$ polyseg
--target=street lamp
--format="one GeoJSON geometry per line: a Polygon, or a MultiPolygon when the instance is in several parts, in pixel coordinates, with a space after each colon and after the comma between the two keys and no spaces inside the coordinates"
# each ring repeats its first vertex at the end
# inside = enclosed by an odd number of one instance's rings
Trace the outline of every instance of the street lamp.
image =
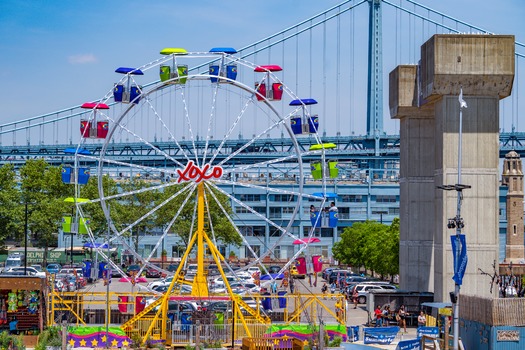
{"type": "Polygon", "coordinates": [[[28,275],[27,274],[27,259],[28,231],[28,204],[26,200],[25,205],[25,227],[24,232],[25,236],[24,243],[24,276],[28,275]]]}

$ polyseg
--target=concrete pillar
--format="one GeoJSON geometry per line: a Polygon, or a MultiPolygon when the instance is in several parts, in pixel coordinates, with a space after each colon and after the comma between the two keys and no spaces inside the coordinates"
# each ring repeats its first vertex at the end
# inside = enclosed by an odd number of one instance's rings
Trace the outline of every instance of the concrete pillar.
{"type": "Polygon", "coordinates": [[[390,87],[389,92],[390,110],[392,117],[400,120],[400,134],[401,138],[400,153],[400,276],[413,276],[409,278],[400,278],[400,288],[406,290],[433,291],[434,280],[427,277],[433,274],[434,210],[434,150],[434,133],[435,125],[433,108],[426,106],[422,108],[417,107],[418,91],[416,84],[417,66],[413,65],[403,65],[398,67],[390,73],[390,87]]]}
{"type": "Polygon", "coordinates": [[[401,162],[400,215],[401,219],[400,270],[401,287],[408,290],[434,291],[436,301],[449,301],[448,293],[453,290],[453,259],[451,250],[450,237],[456,232],[447,228],[447,219],[455,216],[457,206],[457,192],[439,190],[436,186],[457,184],[459,109],[458,95],[461,87],[469,108],[463,110],[463,141],[462,184],[471,185],[471,189],[464,190],[462,213],[465,223],[469,261],[461,293],[490,297],[488,283],[479,273],[478,268],[492,272],[492,263],[498,260],[499,114],[499,99],[510,95],[514,74],[514,37],[490,35],[434,35],[421,48],[421,62],[416,75],[414,67],[409,75],[407,66],[400,66],[390,74],[390,104],[392,117],[401,119],[401,162]]]}

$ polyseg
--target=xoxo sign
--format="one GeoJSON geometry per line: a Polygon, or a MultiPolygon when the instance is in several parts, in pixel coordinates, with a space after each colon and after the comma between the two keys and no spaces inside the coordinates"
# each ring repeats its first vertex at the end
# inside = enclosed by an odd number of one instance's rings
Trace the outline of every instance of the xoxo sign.
{"type": "Polygon", "coordinates": [[[193,181],[196,183],[213,178],[219,179],[223,173],[223,169],[219,166],[215,166],[210,169],[210,164],[206,164],[201,170],[193,161],[189,161],[189,162],[183,170],[176,169],[179,176],[178,183],[185,181],[193,181]]]}

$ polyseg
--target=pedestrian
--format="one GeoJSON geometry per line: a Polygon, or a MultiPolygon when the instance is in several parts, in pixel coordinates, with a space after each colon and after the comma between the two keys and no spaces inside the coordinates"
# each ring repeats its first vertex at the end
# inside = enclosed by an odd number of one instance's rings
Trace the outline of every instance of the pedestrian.
{"type": "Polygon", "coordinates": [[[342,318],[343,316],[343,307],[342,302],[340,298],[338,298],[335,304],[336,314],[337,318],[342,318]]]}
{"type": "Polygon", "coordinates": [[[376,320],[375,327],[382,327],[382,311],[380,305],[378,305],[374,311],[374,313],[376,320]]]}
{"type": "Polygon", "coordinates": [[[388,327],[389,325],[390,307],[389,305],[385,305],[383,308],[382,313],[382,320],[383,326],[388,327]]]}
{"type": "Polygon", "coordinates": [[[420,313],[418,317],[418,325],[419,327],[423,327],[426,326],[426,317],[424,311],[420,311],[420,313]]]}
{"type": "Polygon", "coordinates": [[[330,284],[331,293],[334,294],[336,290],[336,286],[335,282],[332,282],[331,286],[330,284]]]}
{"type": "Polygon", "coordinates": [[[398,324],[400,328],[403,327],[404,333],[407,333],[406,326],[406,318],[408,314],[405,309],[405,307],[406,306],[402,305],[401,306],[397,313],[398,317],[396,317],[398,324]]]}
{"type": "Polygon", "coordinates": [[[322,287],[321,290],[322,294],[325,295],[326,295],[326,294],[328,288],[326,282],[324,282],[322,287]]]}
{"type": "Polygon", "coordinates": [[[352,297],[354,305],[354,309],[356,309],[358,304],[358,292],[356,288],[354,287],[352,295],[352,297]]]}

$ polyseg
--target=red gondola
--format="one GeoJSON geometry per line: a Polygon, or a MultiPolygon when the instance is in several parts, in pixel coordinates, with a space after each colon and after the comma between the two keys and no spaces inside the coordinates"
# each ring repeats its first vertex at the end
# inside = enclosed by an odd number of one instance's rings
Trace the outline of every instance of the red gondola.
{"type": "Polygon", "coordinates": [[[110,108],[106,104],[97,102],[87,102],[82,104],[81,108],[88,109],[92,109],[94,115],[93,119],[86,120],[86,119],[81,120],[80,125],[80,130],[82,138],[106,138],[109,130],[109,121],[97,121],[97,110],[105,110],[110,108]]]}

